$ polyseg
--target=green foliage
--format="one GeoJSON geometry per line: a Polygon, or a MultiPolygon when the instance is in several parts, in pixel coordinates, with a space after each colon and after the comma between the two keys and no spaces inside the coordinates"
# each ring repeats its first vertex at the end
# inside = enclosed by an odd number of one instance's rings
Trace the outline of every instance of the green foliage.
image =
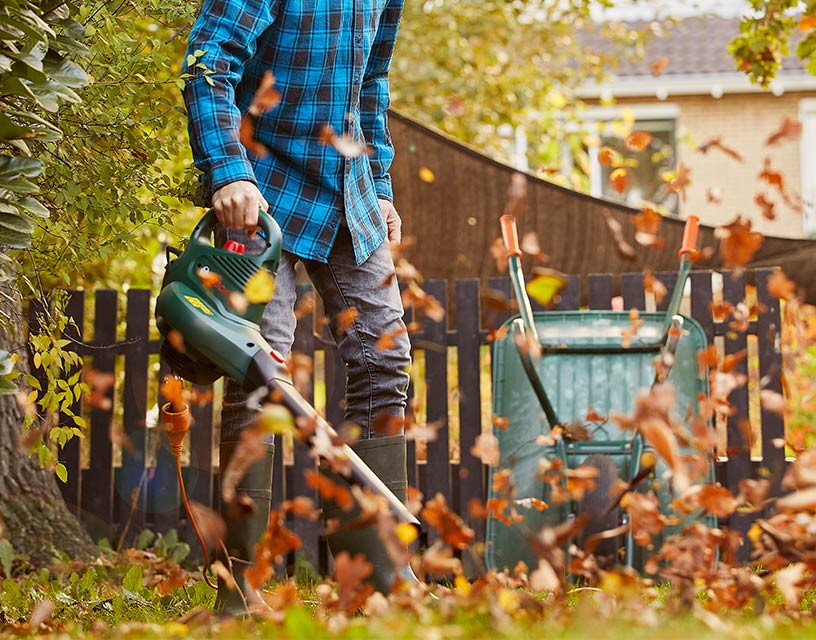
{"type": "MultiPolygon", "coordinates": [[[[28,397],[29,403],[38,405],[39,411],[26,411],[23,427],[25,431],[36,429],[30,442],[29,453],[37,455],[43,468],[50,466],[53,460],[52,444],[62,448],[74,437],[82,437],[87,425],[83,417],[73,411],[72,405],[89,392],[89,387],[82,379],[82,358],[76,353],[67,349],[71,341],[62,337],[70,323],[63,313],[56,313],[52,318],[40,317],[41,333],[29,337],[29,345],[33,354],[32,361],[38,376],[30,374],[25,375],[25,383],[31,390],[28,397]],[[65,415],[66,423],[59,423],[60,414],[65,415]],[[39,380],[44,380],[45,387],[39,380]],[[48,438],[43,437],[47,432],[48,438]]],[[[61,482],[67,482],[67,468],[61,463],[57,463],[54,469],[61,482]]]]}
{"type": "Polygon", "coordinates": [[[578,105],[568,97],[571,91],[589,79],[602,77],[621,56],[620,45],[635,53],[644,36],[619,25],[592,26],[589,8],[612,4],[604,0],[571,0],[567,2],[486,2],[482,0],[407,2],[391,67],[392,104],[423,122],[432,124],[498,158],[509,159],[509,141],[499,127],[524,127],[530,143],[529,157],[534,166],[559,164],[560,145],[568,136],[569,123],[577,119],[574,109],[578,105]],[[597,45],[601,38],[606,43],[602,48],[597,45]]]}
{"type": "Polygon", "coordinates": [[[78,4],[76,17],[85,27],[91,52],[81,60],[90,75],[90,84],[81,92],[83,104],[70,104],[60,112],[59,122],[65,134],[61,141],[47,144],[46,179],[42,182],[43,200],[51,211],[51,220],[37,229],[30,253],[30,268],[44,284],[121,286],[123,280],[131,286],[150,285],[151,275],[143,249],[158,250],[157,226],[173,228],[178,217],[189,211],[188,196],[193,191],[190,153],[186,137],[186,119],[180,92],[180,71],[188,28],[198,8],[197,3],[159,0],[116,3],[91,0],[78,4]]]}
{"type": "Polygon", "coordinates": [[[5,538],[0,538],[0,566],[6,578],[11,578],[14,562],[20,560],[26,560],[25,556],[16,553],[10,541],[5,538]]]}
{"type": "Polygon", "coordinates": [[[152,531],[148,529],[144,529],[140,533],[134,543],[134,548],[141,550],[152,548],[158,557],[171,560],[177,563],[182,563],[189,555],[191,550],[189,545],[185,542],[179,540],[177,529],[172,529],[165,534],[156,534],[152,531]]]}
{"type": "Polygon", "coordinates": [[[112,564],[106,563],[72,571],[66,566],[52,571],[44,570],[14,579],[7,579],[0,583],[0,625],[19,623],[28,619],[36,603],[42,600],[49,600],[55,604],[54,619],[63,624],[76,624],[88,630],[93,624],[114,625],[130,621],[147,623],[166,622],[183,614],[195,607],[211,605],[215,593],[204,583],[197,580],[164,596],[156,588],[143,585],[147,571],[140,565],[128,563],[120,560],[112,564]]]}
{"type": "MultiPolygon", "coordinates": [[[[48,116],[56,112],[61,101],[76,103],[81,100],[75,90],[85,85],[88,80],[83,70],[65,56],[86,51],[79,41],[83,34],[82,26],[70,19],[70,4],[46,0],[6,0],[0,8],[0,245],[13,248],[29,247],[37,219],[48,217],[48,209],[32,195],[40,190],[32,180],[40,175],[44,164],[36,156],[43,143],[56,143],[61,137],[60,129],[48,116]]],[[[11,260],[5,251],[0,254],[0,262],[11,260]]]]}
{"type": "Polygon", "coordinates": [[[806,16],[816,17],[816,0],[809,0],[805,3],[795,0],[750,0],[752,10],[740,22],[740,34],[733,39],[729,47],[729,52],[734,58],[739,69],[746,73],[752,82],[767,88],[780,69],[783,58],[789,55],[791,37],[798,24],[802,24],[802,31],[807,34],[796,45],[796,54],[800,59],[808,61],[806,67],[809,73],[816,75],[816,28],[807,25],[806,19],[802,19],[792,10],[799,9],[804,5],[804,12],[806,16]]]}

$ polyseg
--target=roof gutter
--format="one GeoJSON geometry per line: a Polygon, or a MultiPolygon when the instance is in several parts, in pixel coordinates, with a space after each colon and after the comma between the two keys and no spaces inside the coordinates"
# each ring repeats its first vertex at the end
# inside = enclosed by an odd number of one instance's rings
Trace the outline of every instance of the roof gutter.
{"type": "MultiPolygon", "coordinates": [[[[758,93],[764,92],[763,88],[751,83],[745,75],[738,73],[720,73],[716,74],[683,75],[654,77],[644,76],[618,77],[608,82],[585,84],[576,91],[576,97],[588,99],[631,97],[653,97],[663,101],[670,96],[687,95],[710,95],[716,99],[725,94],[758,93]]],[[[786,92],[816,90],[816,77],[806,74],[786,75],[780,74],[770,84],[769,91],[774,95],[781,95],[786,92]]]]}

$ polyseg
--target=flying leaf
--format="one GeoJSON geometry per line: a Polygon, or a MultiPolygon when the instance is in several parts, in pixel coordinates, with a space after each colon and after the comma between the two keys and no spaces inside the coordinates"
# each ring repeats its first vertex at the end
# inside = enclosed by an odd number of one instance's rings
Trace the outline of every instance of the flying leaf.
{"type": "Polygon", "coordinates": [[[274,108],[280,103],[281,97],[280,93],[274,89],[275,82],[275,78],[271,71],[266,71],[257,89],[249,108],[248,112],[254,116],[259,116],[263,113],[274,108]]]}
{"type": "Polygon", "coordinates": [[[646,149],[653,140],[653,135],[649,132],[638,130],[639,131],[634,131],[626,138],[625,143],[626,148],[632,151],[642,151],[646,149]]]}
{"type": "Polygon", "coordinates": [[[344,511],[349,511],[353,508],[355,503],[354,498],[348,488],[340,485],[336,483],[326,476],[316,471],[307,470],[304,474],[308,486],[316,489],[323,500],[330,500],[336,502],[339,507],[344,511]]]}
{"type": "Polygon", "coordinates": [[[797,140],[801,137],[802,127],[801,123],[796,120],[792,119],[788,116],[785,116],[779,128],[769,136],[765,143],[768,146],[773,146],[785,140],[797,140]]]}
{"type": "Polygon", "coordinates": [[[529,295],[540,304],[545,306],[551,303],[556,296],[564,287],[567,283],[566,275],[551,269],[542,269],[540,268],[535,270],[535,277],[526,284],[526,289],[529,295]]]}
{"type": "Polygon", "coordinates": [[[779,191],[784,193],[784,179],[781,173],[773,169],[771,165],[771,161],[770,157],[766,157],[764,160],[763,168],[759,175],[759,178],[770,185],[776,187],[779,191]]]}
{"type": "Polygon", "coordinates": [[[221,281],[221,276],[207,268],[202,267],[197,270],[196,273],[197,276],[204,286],[206,288],[210,288],[221,281]]]}
{"type": "Polygon", "coordinates": [[[285,528],[283,514],[279,511],[271,511],[267,527],[259,542],[255,545],[253,565],[245,570],[244,575],[249,586],[257,590],[270,578],[274,575],[274,564],[278,558],[301,547],[302,543],[297,535],[285,528]]]}
{"type": "Polygon", "coordinates": [[[442,576],[452,574],[457,575],[461,575],[463,571],[462,563],[460,559],[453,556],[452,550],[444,545],[438,540],[422,555],[422,567],[423,571],[431,574],[442,576]]]}
{"type": "Polygon", "coordinates": [[[361,156],[366,150],[365,146],[360,142],[350,135],[345,133],[338,135],[330,124],[325,124],[321,129],[319,133],[318,141],[323,144],[333,146],[343,157],[353,158],[361,156]]]}
{"type": "Polygon", "coordinates": [[[256,304],[265,304],[271,300],[275,292],[275,278],[264,266],[247,279],[244,291],[244,295],[249,303],[256,304]]]}
{"type": "Polygon", "coordinates": [[[656,77],[659,76],[663,73],[669,62],[669,59],[664,56],[653,60],[650,66],[651,74],[656,77]]]}
{"type": "Polygon", "coordinates": [[[460,517],[448,508],[445,498],[440,492],[432,499],[427,501],[425,507],[421,513],[423,519],[438,531],[443,540],[454,548],[462,550],[467,548],[475,537],[475,532],[469,527],[464,522],[460,517]]]}
{"type": "Polygon", "coordinates": [[[620,157],[620,154],[615,150],[607,146],[600,148],[598,153],[598,157],[599,163],[603,166],[617,166],[616,159],[620,157]]]}
{"type": "Polygon", "coordinates": [[[796,295],[796,284],[788,278],[784,272],[780,268],[775,268],[768,280],[767,285],[767,292],[773,297],[791,301],[796,295]]]}
{"type": "Polygon", "coordinates": [[[708,154],[706,153],[712,149],[717,149],[739,162],[743,162],[743,157],[738,152],[722,143],[720,136],[714,136],[697,148],[698,153],[708,154]]]}
{"type": "Polygon", "coordinates": [[[654,296],[655,302],[658,306],[668,293],[666,286],[656,277],[652,269],[646,268],[644,271],[643,280],[645,292],[650,293],[654,296]]]}
{"type": "Polygon", "coordinates": [[[622,195],[627,189],[629,185],[629,179],[628,174],[625,168],[616,168],[610,175],[610,182],[613,188],[617,193],[622,195]]]}
{"type": "Polygon", "coordinates": [[[602,214],[605,220],[619,254],[625,259],[631,261],[635,260],[636,256],[635,250],[625,239],[623,235],[623,228],[620,222],[616,219],[607,211],[603,209],[602,214]]]}
{"type": "Polygon", "coordinates": [[[396,533],[401,543],[407,546],[414,542],[418,536],[418,532],[416,527],[409,523],[403,522],[396,525],[396,533]]]}
{"type": "Polygon", "coordinates": [[[507,195],[508,199],[503,210],[503,215],[511,215],[518,219],[524,214],[527,204],[527,186],[528,180],[527,175],[517,172],[512,175],[507,195]]]}
{"type": "Polygon", "coordinates": [[[798,29],[802,34],[813,29],[816,29],[816,16],[810,15],[803,15],[800,19],[798,25],[798,29]]]}
{"type": "Polygon", "coordinates": [[[202,537],[209,547],[217,549],[226,538],[226,524],[220,515],[208,507],[195,501],[191,500],[189,504],[194,518],[202,537]]]}
{"type": "Polygon", "coordinates": [[[751,260],[762,244],[764,239],[761,233],[751,231],[752,225],[750,220],[744,220],[739,216],[729,224],[715,228],[715,235],[720,241],[720,252],[725,268],[742,268],[751,260]]]}
{"type": "Polygon", "coordinates": [[[361,553],[352,557],[347,551],[342,551],[334,557],[334,579],[338,583],[339,597],[337,601],[331,604],[331,608],[351,613],[358,611],[364,605],[366,600],[374,591],[373,585],[364,582],[371,574],[373,570],[372,564],[366,560],[365,556],[361,553]]]}
{"type": "Polygon", "coordinates": [[[266,158],[269,154],[268,148],[262,143],[255,139],[255,118],[248,114],[241,117],[239,129],[239,140],[244,147],[252,154],[258,158],[266,158]]]}
{"type": "Polygon", "coordinates": [[[661,177],[665,183],[665,186],[668,190],[679,194],[682,201],[685,201],[686,195],[686,190],[691,183],[690,176],[690,170],[684,165],[680,164],[675,170],[667,171],[662,173],[661,177]]]}
{"type": "Polygon", "coordinates": [[[418,174],[421,181],[430,184],[435,181],[435,176],[434,172],[430,169],[426,167],[420,167],[418,174]]]}
{"type": "Polygon", "coordinates": [[[775,207],[775,203],[766,198],[765,194],[757,193],[754,199],[755,203],[760,207],[762,214],[762,218],[772,221],[776,219],[775,207]]]}
{"type": "Polygon", "coordinates": [[[662,216],[653,209],[649,207],[644,207],[641,212],[633,217],[633,222],[636,226],[635,241],[644,246],[652,246],[656,248],[662,248],[665,244],[664,239],[659,236],[659,230],[662,220],[662,216]]]}
{"type": "Polygon", "coordinates": [[[482,463],[489,466],[498,466],[500,459],[500,452],[498,440],[493,434],[482,433],[477,436],[473,445],[470,450],[471,455],[481,460],[482,463]]]}
{"type": "Polygon", "coordinates": [[[354,326],[354,324],[358,316],[358,312],[355,306],[351,306],[339,312],[336,319],[337,331],[341,333],[345,333],[354,326]]]}

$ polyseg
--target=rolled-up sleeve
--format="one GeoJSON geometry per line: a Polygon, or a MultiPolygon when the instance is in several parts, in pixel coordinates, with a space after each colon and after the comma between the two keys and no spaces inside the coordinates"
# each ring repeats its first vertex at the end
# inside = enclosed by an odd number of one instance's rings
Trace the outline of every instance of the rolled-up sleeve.
{"type": "Polygon", "coordinates": [[[361,88],[360,113],[360,124],[367,143],[371,149],[370,162],[372,169],[377,198],[392,200],[393,196],[390,176],[388,172],[394,157],[394,149],[388,127],[387,112],[390,102],[388,74],[395,44],[404,0],[389,0],[380,18],[376,36],[371,50],[361,88]]]}
{"type": "Polygon", "coordinates": [[[235,89],[242,76],[247,61],[254,55],[258,38],[273,23],[276,0],[205,0],[190,35],[184,66],[185,80],[183,94],[188,114],[188,130],[195,165],[205,174],[207,196],[226,184],[240,180],[257,181],[246,151],[239,139],[241,113],[235,103],[235,89]]]}

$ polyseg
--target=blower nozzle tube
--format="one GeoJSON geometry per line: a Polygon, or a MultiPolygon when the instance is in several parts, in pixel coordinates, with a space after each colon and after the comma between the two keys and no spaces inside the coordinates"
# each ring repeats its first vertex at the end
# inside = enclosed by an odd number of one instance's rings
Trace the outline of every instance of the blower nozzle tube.
{"type": "MultiPolygon", "coordinates": [[[[332,436],[337,436],[336,432],[298,392],[278,361],[269,353],[258,351],[252,359],[243,382],[244,391],[252,392],[260,387],[266,387],[272,394],[279,395],[281,404],[289,410],[295,418],[303,418],[315,421],[318,430],[322,430],[332,436]]],[[[398,522],[411,524],[419,528],[420,522],[405,506],[400,500],[348,445],[343,445],[340,449],[348,461],[351,469],[351,481],[369,489],[387,500],[392,514],[398,522]]]]}

